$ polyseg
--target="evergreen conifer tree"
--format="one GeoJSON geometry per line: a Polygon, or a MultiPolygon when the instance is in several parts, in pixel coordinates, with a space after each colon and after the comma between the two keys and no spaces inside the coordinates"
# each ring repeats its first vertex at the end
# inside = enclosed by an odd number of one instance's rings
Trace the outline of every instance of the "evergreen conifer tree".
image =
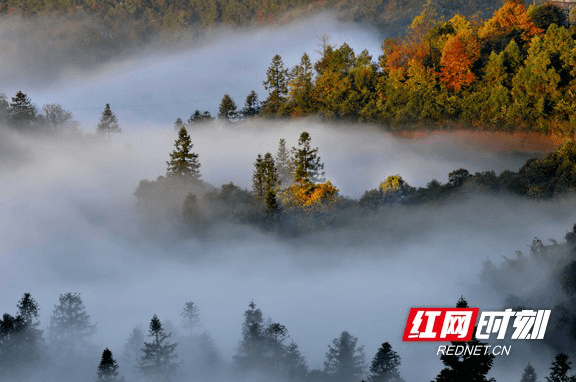
{"type": "Polygon", "coordinates": [[[288,149],[286,147],[286,141],[282,138],[279,142],[278,150],[276,155],[275,160],[278,171],[280,182],[283,187],[284,188],[292,184],[294,177],[293,170],[293,166],[288,149]]]}
{"type": "Polygon", "coordinates": [[[0,378],[20,380],[25,379],[27,371],[33,370],[42,359],[43,345],[42,331],[38,329],[39,324],[38,317],[38,305],[29,293],[25,293],[17,305],[18,311],[17,315],[4,314],[0,320],[0,378]]]}
{"type": "Polygon", "coordinates": [[[181,118],[177,118],[177,119],[174,124],[174,126],[175,130],[179,131],[183,126],[184,128],[184,123],[181,118]]]}
{"type": "Polygon", "coordinates": [[[394,351],[389,343],[385,342],[381,346],[372,361],[370,368],[370,373],[368,377],[368,382],[403,382],[404,380],[400,376],[398,369],[401,363],[399,355],[394,351]]]}
{"type": "Polygon", "coordinates": [[[315,183],[324,181],[324,170],[323,172],[324,165],[318,156],[318,148],[311,149],[311,139],[310,134],[306,132],[302,132],[298,142],[298,147],[292,147],[292,162],[294,170],[294,181],[302,184],[310,182],[315,183]]]}
{"type": "Polygon", "coordinates": [[[310,114],[314,111],[314,102],[313,97],[314,85],[314,81],[311,61],[308,55],[304,53],[301,58],[300,64],[295,66],[291,73],[291,79],[289,83],[290,87],[290,97],[291,95],[290,106],[292,115],[297,116],[302,116],[310,114]]]}
{"type": "Polygon", "coordinates": [[[530,363],[529,362],[524,371],[520,382],[537,382],[537,377],[536,373],[534,369],[530,363]]]}
{"type": "Polygon", "coordinates": [[[256,92],[253,89],[247,96],[245,102],[244,107],[242,111],[242,115],[249,118],[258,115],[260,111],[260,104],[258,100],[258,96],[256,92]]]}
{"type": "Polygon", "coordinates": [[[239,347],[238,352],[233,358],[239,370],[244,372],[253,371],[259,367],[261,368],[265,363],[267,346],[264,331],[265,329],[261,310],[255,304],[252,300],[249,305],[249,309],[244,312],[244,321],[242,325],[242,340],[239,347]]]}
{"type": "Polygon", "coordinates": [[[149,327],[149,331],[148,336],[152,338],[152,342],[144,342],[138,368],[142,374],[149,377],[158,382],[167,381],[175,372],[178,365],[172,361],[177,357],[175,351],[177,344],[167,342],[172,333],[166,333],[157,315],[153,315],[149,327]]]}
{"type": "Polygon", "coordinates": [[[218,118],[223,119],[231,120],[236,118],[237,112],[237,105],[233,100],[228,94],[224,94],[224,95],[220,103],[219,107],[218,118]]]}
{"type": "Polygon", "coordinates": [[[113,133],[118,133],[122,130],[119,127],[118,121],[116,115],[112,112],[109,104],[106,104],[105,109],[102,114],[97,129],[98,133],[107,135],[113,133]]]}
{"type": "Polygon", "coordinates": [[[267,152],[263,157],[259,154],[254,164],[255,168],[253,174],[253,191],[256,197],[264,201],[269,191],[276,192],[280,185],[279,175],[273,158],[271,154],[267,152]]]}
{"type": "Polygon", "coordinates": [[[354,382],[362,380],[364,374],[365,362],[363,347],[357,347],[357,338],[353,336],[348,332],[344,330],[338,338],[334,339],[332,344],[326,354],[326,360],[324,363],[324,373],[328,376],[330,380],[341,382],[354,382]]]}
{"type": "Polygon", "coordinates": [[[548,377],[546,377],[546,382],[576,382],[576,376],[569,376],[568,372],[571,368],[571,363],[568,359],[567,355],[563,353],[559,353],[555,358],[555,360],[552,364],[550,369],[551,371],[548,377]]]}
{"type": "Polygon", "coordinates": [[[12,97],[12,101],[9,106],[9,118],[8,120],[11,126],[20,129],[27,129],[33,126],[37,114],[36,107],[32,103],[29,97],[21,91],[18,91],[14,97],[12,97]]]}
{"type": "Polygon", "coordinates": [[[59,304],[54,306],[48,329],[48,333],[51,346],[54,346],[60,353],[77,355],[78,351],[86,348],[86,344],[91,336],[96,332],[96,325],[91,323],[90,317],[87,313],[83,302],[79,293],[66,293],[59,296],[59,304]]]}
{"type": "MultiPolygon", "coordinates": [[[[491,369],[495,355],[488,353],[479,355],[474,355],[466,354],[462,355],[444,354],[440,357],[445,366],[446,366],[435,379],[436,382],[458,382],[463,381],[494,382],[493,378],[489,379],[485,376],[491,369]]],[[[474,337],[472,340],[465,343],[459,342],[454,344],[473,347],[485,345],[474,337]]],[[[462,296],[456,304],[456,308],[468,308],[468,303],[462,296]]]]}
{"type": "Polygon", "coordinates": [[[293,340],[286,347],[284,354],[283,362],[284,374],[287,379],[291,381],[304,381],[308,373],[308,368],[305,359],[302,355],[298,348],[297,344],[293,340]]]}
{"type": "Polygon", "coordinates": [[[280,55],[275,55],[272,60],[271,66],[267,69],[266,78],[264,82],[264,88],[270,93],[264,102],[262,111],[269,115],[281,115],[288,92],[288,70],[284,66],[282,59],[280,55]]]}
{"type": "Polygon", "coordinates": [[[181,126],[178,138],[175,142],[175,150],[170,155],[170,161],[167,161],[167,176],[179,176],[188,178],[194,180],[200,180],[200,164],[198,160],[198,154],[191,151],[193,147],[190,137],[185,127],[181,126]]]}
{"type": "Polygon", "coordinates": [[[139,363],[141,354],[141,348],[145,340],[145,335],[144,331],[140,325],[134,328],[129,336],[128,340],[124,345],[122,356],[123,363],[130,365],[130,367],[136,367],[139,363]]]}
{"type": "Polygon", "coordinates": [[[107,347],[102,354],[101,360],[97,369],[97,382],[119,382],[123,381],[123,378],[120,378],[118,369],[119,367],[116,361],[113,357],[112,353],[107,347]]]}
{"type": "Polygon", "coordinates": [[[185,303],[185,304],[181,314],[183,327],[187,329],[192,333],[194,329],[198,326],[200,322],[199,315],[199,310],[197,306],[194,302],[189,301],[185,303]]]}

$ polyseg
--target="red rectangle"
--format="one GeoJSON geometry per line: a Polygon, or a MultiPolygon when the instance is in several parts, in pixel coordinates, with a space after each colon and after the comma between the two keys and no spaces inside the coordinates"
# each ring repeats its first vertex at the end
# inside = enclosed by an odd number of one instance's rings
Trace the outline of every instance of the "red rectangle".
{"type": "Polygon", "coordinates": [[[477,317],[479,312],[479,308],[411,308],[404,333],[403,341],[470,341],[473,336],[477,317]]]}

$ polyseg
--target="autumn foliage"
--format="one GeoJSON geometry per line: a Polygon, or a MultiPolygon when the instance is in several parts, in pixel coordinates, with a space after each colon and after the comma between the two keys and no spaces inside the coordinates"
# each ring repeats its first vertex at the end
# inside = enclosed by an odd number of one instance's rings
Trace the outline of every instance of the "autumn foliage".
{"type": "Polygon", "coordinates": [[[318,183],[306,182],[302,184],[295,184],[287,188],[283,193],[281,198],[284,205],[291,207],[328,207],[337,201],[338,193],[338,189],[329,181],[322,183],[318,183]]]}

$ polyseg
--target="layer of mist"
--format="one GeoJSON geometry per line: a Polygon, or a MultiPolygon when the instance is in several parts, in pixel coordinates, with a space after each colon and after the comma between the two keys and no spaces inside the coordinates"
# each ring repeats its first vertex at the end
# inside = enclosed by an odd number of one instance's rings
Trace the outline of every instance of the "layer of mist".
{"type": "MultiPolygon", "coordinates": [[[[138,229],[134,191],[139,181],[162,175],[177,132],[162,126],[144,131],[130,129],[107,140],[92,137],[40,138],[17,136],[3,130],[1,142],[10,149],[0,168],[2,207],[0,269],[0,303],[9,313],[22,293],[31,292],[41,306],[41,323],[46,326],[59,293],[81,292],[88,311],[99,327],[95,341],[99,348],[121,349],[134,325],[146,325],[153,313],[176,323],[184,301],[193,301],[199,306],[205,329],[211,333],[224,358],[230,360],[240,340],[242,316],[252,298],[266,315],[285,325],[313,368],[321,368],[328,345],[344,329],[358,337],[370,360],[382,342],[390,341],[403,358],[402,374],[409,380],[432,379],[442,367],[432,348],[400,342],[409,307],[425,305],[452,305],[463,293],[474,306],[500,306],[505,297],[487,293],[476,286],[484,261],[491,259],[498,264],[503,256],[510,256],[518,249],[525,249],[534,236],[546,238],[562,236],[576,220],[573,197],[536,201],[505,196],[468,195],[450,203],[428,206],[399,206],[347,228],[328,230],[303,238],[278,239],[273,235],[246,226],[222,225],[207,238],[154,240],[138,229]]],[[[249,188],[253,161],[258,152],[275,151],[279,137],[285,137],[291,147],[304,127],[310,132],[326,165],[326,174],[345,194],[355,198],[389,174],[401,173],[413,185],[424,185],[435,177],[445,182],[445,173],[464,166],[471,171],[510,168],[516,170],[525,159],[520,155],[501,152],[484,152],[472,142],[452,142],[436,138],[413,141],[399,139],[381,131],[298,122],[261,128],[247,123],[225,127],[216,123],[190,131],[200,157],[203,180],[217,186],[230,180],[249,188]]],[[[506,369],[506,359],[496,359],[494,371],[506,369]]]]}
{"type": "MultiPolygon", "coordinates": [[[[251,31],[217,31],[192,47],[154,52],[143,50],[127,58],[84,69],[71,55],[58,51],[45,64],[26,65],[27,45],[20,52],[18,37],[3,40],[1,78],[7,96],[23,89],[37,105],[56,102],[73,112],[87,134],[62,137],[23,136],[0,127],[0,304],[11,315],[20,296],[29,291],[40,305],[41,329],[46,330],[60,293],[79,292],[97,329],[92,362],[69,372],[68,380],[94,379],[100,351],[107,346],[118,356],[135,326],[146,328],[154,313],[170,328],[177,330],[183,303],[193,301],[200,309],[201,328],[210,333],[225,362],[231,363],[240,340],[243,314],[252,299],[266,316],[285,325],[313,369],[322,368],[328,345],[345,329],[360,339],[369,361],[383,342],[388,340],[403,359],[400,371],[407,381],[431,380],[442,368],[434,345],[400,342],[410,306],[451,306],[464,294],[473,307],[502,309],[507,297],[502,290],[486,288],[480,277],[487,259],[500,266],[519,249],[526,250],[534,237],[561,239],[576,221],[573,195],[547,200],[468,193],[449,202],[417,206],[396,206],[351,225],[302,237],[282,238],[257,228],[230,223],[216,226],[207,237],[154,236],[141,227],[134,192],[140,180],[163,176],[176,135],[172,123],[178,117],[185,119],[196,109],[214,112],[225,91],[241,106],[248,91],[255,89],[264,98],[261,85],[272,55],[281,54],[287,67],[297,63],[302,53],[318,50],[318,37],[327,34],[336,45],[346,41],[358,53],[367,47],[376,60],[382,37],[323,15],[294,25],[251,31]],[[123,131],[105,140],[92,135],[105,104],[110,103],[123,131]]],[[[301,131],[308,131],[325,165],[326,175],[347,198],[359,198],[364,191],[375,187],[389,175],[400,174],[411,186],[424,186],[433,179],[446,182],[449,171],[517,170],[532,154],[485,147],[480,140],[442,135],[409,141],[368,126],[323,124],[311,119],[279,124],[255,120],[228,125],[217,122],[190,129],[195,151],[200,155],[202,179],[216,187],[231,181],[243,188],[249,188],[256,154],[276,151],[280,137],[293,147],[301,131]]],[[[496,358],[492,376],[518,380],[525,363],[532,362],[540,376],[546,375],[554,353],[527,348],[517,358],[496,358]]],[[[132,366],[120,363],[120,372],[126,376],[132,366]]],[[[25,38],[34,50],[43,42],[25,38]]],[[[42,36],[42,29],[34,29],[32,36],[42,36]]]]}
{"type": "MultiPolygon", "coordinates": [[[[34,49],[17,45],[18,39],[5,39],[2,43],[10,45],[0,55],[6,67],[0,74],[2,89],[9,97],[21,89],[39,106],[49,103],[58,103],[71,112],[86,129],[95,128],[105,104],[109,103],[121,123],[140,129],[146,128],[153,122],[172,123],[179,117],[185,120],[196,110],[207,110],[216,116],[219,103],[225,92],[229,94],[241,108],[250,90],[257,90],[262,101],[266,96],[262,85],[272,57],[280,53],[287,68],[299,63],[301,55],[306,51],[314,62],[319,55],[323,36],[329,36],[329,42],[338,46],[346,41],[358,54],[366,48],[376,61],[381,52],[380,45],[384,38],[374,29],[353,24],[344,24],[329,14],[322,14],[282,27],[265,27],[254,30],[232,29],[219,29],[205,32],[202,36],[174,44],[154,45],[154,49],[144,47],[120,59],[108,59],[95,67],[76,62],[72,52],[57,52],[49,57],[59,62],[46,61],[46,67],[41,64],[43,60],[34,61],[34,70],[26,70],[22,55],[34,55],[34,49]]],[[[34,35],[42,35],[42,29],[51,26],[40,26],[34,29],[34,35]]],[[[8,25],[5,32],[0,26],[0,35],[14,32],[8,25]]],[[[42,46],[42,37],[29,42],[42,46]]]]}

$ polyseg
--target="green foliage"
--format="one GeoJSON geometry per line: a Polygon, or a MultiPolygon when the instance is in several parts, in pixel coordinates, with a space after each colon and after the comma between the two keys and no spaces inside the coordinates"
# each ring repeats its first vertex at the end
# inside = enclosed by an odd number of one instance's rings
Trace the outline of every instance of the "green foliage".
{"type": "Polygon", "coordinates": [[[228,120],[235,119],[237,115],[237,105],[233,100],[228,94],[224,94],[219,106],[218,118],[228,120]]]}
{"type": "Polygon", "coordinates": [[[191,151],[193,147],[190,137],[185,127],[183,125],[180,129],[178,138],[175,142],[175,150],[170,155],[170,161],[167,161],[167,176],[172,177],[177,176],[196,181],[200,181],[200,163],[198,159],[198,154],[191,151]]]}
{"type": "Polygon", "coordinates": [[[569,27],[565,12],[557,6],[552,4],[542,4],[530,8],[528,12],[529,15],[536,27],[546,30],[551,24],[555,24],[561,27],[569,27]]]}
{"type": "Polygon", "coordinates": [[[261,108],[256,91],[252,90],[247,96],[245,102],[244,107],[241,113],[243,117],[250,118],[255,116],[259,114],[261,108]]]}
{"type": "Polygon", "coordinates": [[[407,184],[400,175],[394,175],[392,176],[388,176],[386,180],[380,183],[378,189],[366,191],[359,201],[360,205],[365,208],[377,208],[381,206],[398,203],[402,203],[408,201],[415,189],[407,184]]]}
{"type": "Polygon", "coordinates": [[[277,168],[271,153],[266,153],[263,158],[259,153],[254,165],[255,167],[252,180],[253,185],[252,190],[256,198],[262,201],[268,212],[273,213],[278,212],[279,207],[276,200],[276,194],[280,188],[280,180],[277,168]]]}
{"type": "Polygon", "coordinates": [[[302,184],[310,182],[314,183],[323,181],[324,173],[324,165],[318,155],[319,148],[311,149],[311,135],[307,132],[302,132],[299,138],[298,147],[292,147],[292,166],[294,169],[294,181],[302,184]]]}
{"type": "Polygon", "coordinates": [[[199,110],[195,110],[195,112],[191,115],[187,121],[187,122],[190,126],[191,124],[204,122],[212,120],[212,117],[209,111],[200,112],[199,110]]]}
{"type": "Polygon", "coordinates": [[[263,83],[265,88],[269,94],[262,106],[262,112],[264,115],[275,116],[281,115],[284,111],[286,101],[288,93],[288,69],[285,68],[281,56],[277,54],[272,58],[272,62],[266,73],[266,79],[263,83]]]}

